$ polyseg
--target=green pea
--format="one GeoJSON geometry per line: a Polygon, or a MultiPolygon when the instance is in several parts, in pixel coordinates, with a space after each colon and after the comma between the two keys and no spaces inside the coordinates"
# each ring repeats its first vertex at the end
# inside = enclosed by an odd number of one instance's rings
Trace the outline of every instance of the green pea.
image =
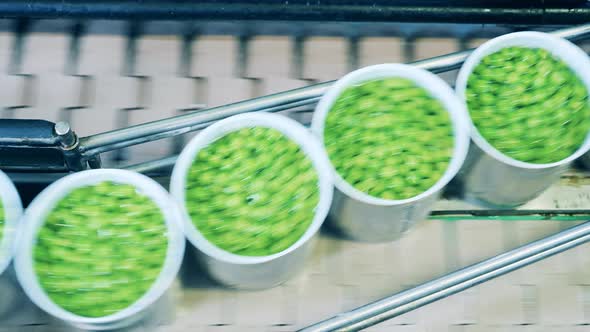
{"type": "Polygon", "coordinates": [[[272,244],[269,250],[271,252],[279,252],[284,250],[288,248],[301,237],[302,234],[297,234],[298,236],[297,237],[293,236],[289,237],[285,237],[277,241],[272,244]]]}
{"type": "Polygon", "coordinates": [[[493,70],[489,68],[486,68],[478,72],[481,76],[489,80],[500,82],[502,82],[503,76],[503,75],[498,74],[498,72],[493,70]]]}
{"type": "Polygon", "coordinates": [[[508,156],[522,161],[536,163],[549,163],[558,161],[570,155],[580,147],[590,129],[590,123],[584,120],[590,118],[590,108],[587,102],[588,92],[584,84],[566,64],[544,49],[520,47],[509,47],[484,57],[469,76],[466,93],[468,109],[474,123],[481,135],[498,150],[508,156]],[[492,93],[484,93],[480,91],[495,91],[492,93]],[[498,85],[498,76],[503,83],[498,85]]]}
{"type": "MultiPolygon", "coordinates": [[[[389,199],[405,199],[416,195],[432,186],[441,177],[435,174],[433,179],[429,175],[414,177],[413,172],[421,165],[427,165],[435,161],[430,156],[438,156],[432,151],[442,151],[447,164],[452,154],[453,137],[450,119],[444,106],[424,89],[416,85],[412,80],[395,77],[368,81],[348,88],[337,99],[326,119],[324,133],[324,143],[332,164],[344,180],[359,190],[372,196],[389,199]],[[345,109],[339,108],[344,97],[350,106],[345,109]],[[414,186],[415,190],[400,190],[407,185],[414,186]],[[407,177],[411,178],[408,185],[407,177]]],[[[489,86],[480,86],[477,81],[469,81],[487,94],[489,86]]],[[[419,168],[428,169],[433,167],[419,168]]]]}
{"type": "MultiPolygon", "coordinates": [[[[312,221],[319,198],[318,177],[310,160],[297,144],[275,129],[263,127],[251,127],[236,130],[221,137],[199,152],[187,174],[186,197],[187,209],[193,223],[210,242],[220,248],[235,254],[249,256],[262,256],[274,254],[285,249],[294,243],[301,237],[312,221]],[[231,157],[225,164],[209,164],[209,158],[213,158],[219,150],[231,157]],[[204,163],[210,173],[204,175],[199,171],[204,163]],[[276,246],[272,238],[280,240],[282,246],[276,246]],[[209,186],[203,189],[205,182],[209,186]],[[232,166],[226,165],[229,160],[232,166]]],[[[338,104],[339,109],[348,107],[348,101],[356,97],[352,94],[338,104]]]]}
{"type": "Polygon", "coordinates": [[[61,199],[47,217],[39,231],[33,253],[35,271],[41,285],[49,296],[56,304],[73,313],[88,317],[99,317],[117,312],[131,305],[145,293],[159,274],[165,258],[167,247],[166,227],[160,209],[147,197],[142,194],[133,186],[113,183],[106,181],[94,185],[77,188],[61,199]],[[134,281],[138,277],[152,281],[139,284],[134,281]]]}
{"type": "Polygon", "coordinates": [[[520,73],[516,72],[512,71],[514,72],[509,72],[507,73],[505,78],[505,82],[509,84],[514,84],[518,82],[520,78],[520,73]]]}
{"type": "MultiPolygon", "coordinates": [[[[375,82],[370,82],[367,84],[373,84],[378,88],[379,88],[379,84],[382,84],[386,89],[387,90],[392,90],[401,89],[414,88],[415,84],[412,80],[400,78],[396,80],[387,80],[383,82],[373,81],[375,82]]],[[[375,91],[369,91],[369,93],[373,92],[375,91]]],[[[355,91],[353,90],[348,90],[351,91],[355,91]]]]}

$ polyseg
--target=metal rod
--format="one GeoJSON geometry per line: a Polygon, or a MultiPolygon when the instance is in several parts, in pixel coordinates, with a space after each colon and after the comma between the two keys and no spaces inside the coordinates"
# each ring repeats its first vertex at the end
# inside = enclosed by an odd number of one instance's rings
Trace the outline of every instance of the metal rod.
{"type": "Polygon", "coordinates": [[[590,221],[582,224],[491,258],[408,290],[396,294],[299,330],[301,332],[348,331],[357,331],[379,323],[423,306],[528,265],[590,241],[590,221]]]}
{"type": "Polygon", "coordinates": [[[470,210],[438,210],[432,211],[431,216],[434,220],[438,216],[456,216],[459,218],[467,216],[478,217],[497,217],[512,216],[516,217],[521,216],[527,216],[536,215],[549,218],[553,216],[571,216],[590,215],[590,210],[586,209],[530,209],[518,210],[496,209],[484,209],[480,210],[476,209],[470,210]]]}
{"type": "Polygon", "coordinates": [[[559,1],[541,0],[525,0],[509,2],[505,0],[483,1],[452,1],[453,5],[438,1],[402,1],[380,0],[368,2],[358,1],[308,1],[302,0],[280,1],[247,1],[243,0],[209,1],[142,1],[130,0],[108,1],[90,1],[86,0],[68,1],[49,0],[41,1],[0,1],[0,15],[4,17],[135,19],[200,20],[286,20],[392,22],[428,22],[534,24],[573,24],[587,22],[590,15],[590,8],[584,0],[563,0],[559,1]]]}
{"type": "MultiPolygon", "coordinates": [[[[331,81],[270,95],[196,112],[116,130],[86,137],[81,139],[81,152],[87,157],[100,153],[185,133],[203,128],[212,122],[234,115],[249,112],[262,111],[275,112],[315,103],[328,88],[335,82],[331,81]]],[[[459,68],[471,51],[462,51],[413,63],[418,67],[426,69],[436,73],[444,72],[459,68]]]]}
{"type": "Polygon", "coordinates": [[[261,111],[276,112],[315,103],[331,82],[314,85],[310,88],[303,88],[222,106],[169,118],[112,131],[87,137],[81,139],[81,152],[86,157],[90,157],[100,153],[147,142],[182,134],[192,131],[202,129],[214,122],[233,115],[249,112],[261,111]]]}
{"type": "Polygon", "coordinates": [[[176,155],[168,157],[152,161],[145,162],[137,164],[130,165],[122,168],[124,169],[146,174],[146,173],[155,172],[161,170],[170,170],[174,165],[178,157],[179,156],[176,155]]]}
{"type": "MultiPolygon", "coordinates": [[[[80,142],[80,151],[87,158],[100,153],[185,133],[191,131],[201,129],[213,122],[237,114],[258,111],[276,112],[296,107],[315,103],[333,82],[331,81],[253,99],[213,108],[199,112],[192,113],[138,125],[82,138],[80,142]]],[[[459,68],[471,50],[467,50],[411,63],[416,66],[436,73],[440,73],[459,68]]],[[[554,35],[570,39],[579,39],[590,32],[590,24],[554,31],[554,35]]]]}

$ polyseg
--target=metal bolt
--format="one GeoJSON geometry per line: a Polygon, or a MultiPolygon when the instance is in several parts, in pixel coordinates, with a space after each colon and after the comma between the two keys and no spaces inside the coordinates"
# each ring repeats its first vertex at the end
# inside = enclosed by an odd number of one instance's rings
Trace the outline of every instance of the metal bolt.
{"type": "Polygon", "coordinates": [[[54,129],[55,134],[59,137],[61,144],[63,148],[69,149],[73,147],[77,144],[78,140],[76,135],[71,129],[69,123],[61,121],[55,124],[54,129]]]}

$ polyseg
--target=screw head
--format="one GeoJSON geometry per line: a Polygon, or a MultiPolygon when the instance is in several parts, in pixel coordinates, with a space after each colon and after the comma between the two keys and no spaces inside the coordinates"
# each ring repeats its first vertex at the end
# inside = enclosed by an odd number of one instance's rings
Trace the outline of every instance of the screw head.
{"type": "Polygon", "coordinates": [[[59,121],[61,122],[56,123],[54,129],[56,134],[60,136],[64,136],[69,134],[71,131],[71,129],[69,123],[63,121],[59,121]]]}
{"type": "Polygon", "coordinates": [[[61,121],[55,124],[54,128],[55,134],[59,137],[62,147],[66,149],[69,149],[77,145],[77,138],[75,134],[71,129],[69,123],[61,121]]]}

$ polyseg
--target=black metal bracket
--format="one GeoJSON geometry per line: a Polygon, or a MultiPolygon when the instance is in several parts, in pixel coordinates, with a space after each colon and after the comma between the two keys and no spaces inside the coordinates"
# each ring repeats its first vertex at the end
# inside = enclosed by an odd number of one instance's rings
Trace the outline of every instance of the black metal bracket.
{"type": "Polygon", "coordinates": [[[153,20],[286,20],[313,21],[422,22],[496,24],[531,24],[538,25],[581,24],[590,21],[590,6],[586,0],[531,0],[513,1],[501,0],[483,1],[467,0],[453,1],[419,0],[410,1],[388,0],[361,1],[357,0],[319,1],[295,0],[287,1],[265,0],[229,0],[167,1],[161,0],[77,1],[45,0],[47,1],[0,1],[0,17],[36,18],[114,19],[153,20]]]}
{"type": "Polygon", "coordinates": [[[66,122],[53,123],[45,120],[32,120],[0,119],[0,169],[7,171],[46,172],[57,172],[78,171],[87,168],[87,164],[81,157],[79,150],[79,139],[66,122]]]}

